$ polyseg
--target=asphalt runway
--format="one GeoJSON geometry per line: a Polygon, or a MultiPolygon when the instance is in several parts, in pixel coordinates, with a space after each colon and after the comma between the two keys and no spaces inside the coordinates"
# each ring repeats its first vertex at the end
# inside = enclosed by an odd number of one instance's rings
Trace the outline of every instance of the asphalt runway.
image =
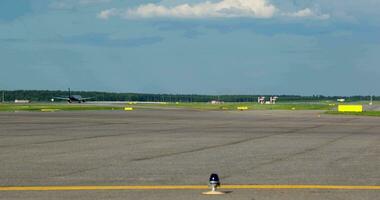
{"type": "Polygon", "coordinates": [[[206,185],[210,174],[216,171],[220,176],[223,185],[281,185],[300,186],[304,185],[361,186],[380,186],[380,118],[372,117],[325,115],[317,111],[197,111],[173,110],[137,110],[129,112],[111,111],[55,112],[50,113],[34,112],[0,112],[0,119],[0,199],[171,199],[247,199],[251,200],[282,199],[292,200],[297,199],[379,199],[380,189],[353,190],[349,189],[319,189],[315,188],[303,189],[224,189],[230,193],[220,196],[205,196],[200,194],[205,189],[181,189],[157,190],[153,187],[172,185],[206,185]],[[20,191],[1,190],[7,186],[39,186],[48,188],[52,186],[106,186],[110,187],[125,186],[151,186],[152,189],[118,190],[20,191]]]}

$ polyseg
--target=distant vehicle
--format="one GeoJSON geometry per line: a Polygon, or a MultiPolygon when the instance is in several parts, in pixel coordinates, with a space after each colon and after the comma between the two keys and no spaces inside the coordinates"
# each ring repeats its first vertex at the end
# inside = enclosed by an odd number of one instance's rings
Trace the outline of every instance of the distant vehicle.
{"type": "Polygon", "coordinates": [[[53,96],[52,101],[54,101],[54,99],[58,99],[65,100],[69,103],[77,102],[79,103],[83,103],[89,99],[91,99],[94,97],[88,97],[84,98],[80,95],[71,95],[71,92],[69,87],[68,90],[69,94],[68,97],[54,97],[53,96]]]}

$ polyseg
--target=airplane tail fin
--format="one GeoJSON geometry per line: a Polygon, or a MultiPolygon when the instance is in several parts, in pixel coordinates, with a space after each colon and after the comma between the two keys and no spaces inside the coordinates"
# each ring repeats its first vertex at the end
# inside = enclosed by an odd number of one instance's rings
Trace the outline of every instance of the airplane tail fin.
{"type": "Polygon", "coordinates": [[[69,96],[70,97],[71,97],[71,93],[70,88],[68,88],[69,96]]]}

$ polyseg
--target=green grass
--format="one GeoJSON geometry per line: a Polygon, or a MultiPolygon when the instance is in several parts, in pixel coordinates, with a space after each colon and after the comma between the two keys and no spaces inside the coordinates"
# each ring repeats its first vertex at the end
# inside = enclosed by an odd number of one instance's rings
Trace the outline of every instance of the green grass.
{"type": "Polygon", "coordinates": [[[327,111],[326,114],[330,114],[343,115],[347,115],[364,116],[373,116],[380,117],[380,111],[372,111],[356,112],[345,112],[331,111],[327,111]]]}
{"type": "Polygon", "coordinates": [[[167,104],[153,104],[145,105],[139,104],[138,107],[171,107],[188,109],[207,110],[237,110],[237,107],[242,106],[247,106],[249,110],[330,110],[335,107],[327,104],[309,104],[305,103],[293,104],[279,104],[269,105],[253,103],[227,103],[221,104],[199,103],[169,103],[167,104]]]}
{"type": "Polygon", "coordinates": [[[120,110],[124,109],[122,107],[110,106],[89,105],[71,104],[20,104],[0,104],[0,111],[70,111],[91,110],[120,110]]]}

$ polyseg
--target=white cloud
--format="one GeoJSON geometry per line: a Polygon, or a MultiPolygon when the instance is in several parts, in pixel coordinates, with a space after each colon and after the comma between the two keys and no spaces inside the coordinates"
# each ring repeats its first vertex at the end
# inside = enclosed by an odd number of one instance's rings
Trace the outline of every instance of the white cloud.
{"type": "Polygon", "coordinates": [[[119,15],[119,11],[117,9],[113,8],[105,10],[102,11],[98,14],[98,18],[104,19],[108,19],[110,17],[114,16],[119,15]]]}
{"type": "Polygon", "coordinates": [[[141,5],[134,9],[127,9],[122,15],[125,17],[140,17],[144,18],[155,17],[166,17],[189,18],[196,18],[219,17],[245,17],[266,18],[270,18],[276,13],[277,9],[275,6],[269,3],[265,0],[224,0],[217,2],[213,2],[207,1],[200,3],[191,5],[186,3],[182,4],[172,7],[167,7],[162,5],[156,4],[149,4],[141,5]]]}
{"type": "Polygon", "coordinates": [[[330,15],[326,14],[318,14],[311,10],[312,9],[306,8],[305,9],[297,11],[298,12],[288,13],[283,14],[286,16],[294,17],[305,18],[305,17],[310,18],[322,19],[326,19],[330,18],[330,15]]]}
{"type": "Polygon", "coordinates": [[[216,2],[206,1],[194,4],[185,3],[174,6],[167,6],[160,4],[156,4],[150,3],[141,5],[135,8],[119,9],[114,8],[101,11],[98,15],[99,18],[106,19],[112,16],[119,16],[125,18],[146,18],[163,17],[186,18],[226,18],[241,17],[264,18],[270,18],[277,16],[297,17],[298,18],[303,17],[321,19],[325,19],[329,18],[329,15],[317,15],[315,12],[308,8],[294,12],[283,12],[274,5],[268,2],[268,0],[221,0],[216,2]]]}
{"type": "Polygon", "coordinates": [[[305,8],[307,9],[300,10],[294,13],[290,13],[289,15],[296,17],[308,17],[314,15],[313,10],[312,12],[309,8],[305,8]]]}

